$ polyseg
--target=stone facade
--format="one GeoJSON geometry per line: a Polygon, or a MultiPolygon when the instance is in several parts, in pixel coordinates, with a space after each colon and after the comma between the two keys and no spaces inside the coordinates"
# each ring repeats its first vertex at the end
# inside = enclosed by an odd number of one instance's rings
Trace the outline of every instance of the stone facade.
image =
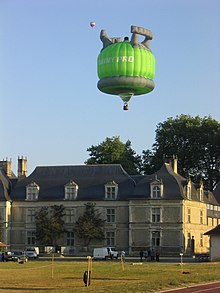
{"type": "Polygon", "coordinates": [[[86,202],[92,202],[105,221],[105,241],[92,241],[89,247],[90,252],[94,247],[107,246],[114,246],[119,250],[124,250],[131,255],[137,255],[141,249],[146,250],[154,248],[160,250],[161,255],[178,255],[182,252],[186,255],[209,253],[209,237],[203,234],[220,223],[220,206],[213,193],[204,191],[201,183],[198,187],[192,182],[180,176],[177,172],[177,161],[170,163],[165,163],[157,173],[144,176],[132,176],[127,174],[120,165],[60,166],[37,167],[32,174],[26,177],[26,158],[19,158],[19,176],[15,176],[11,169],[11,161],[0,161],[0,189],[1,241],[10,244],[10,249],[23,249],[28,246],[37,246],[37,241],[35,234],[35,212],[43,206],[63,205],[65,209],[65,227],[67,232],[58,241],[61,250],[67,253],[81,254],[83,250],[83,242],[74,234],[73,229],[78,218],[84,211],[86,202]]]}

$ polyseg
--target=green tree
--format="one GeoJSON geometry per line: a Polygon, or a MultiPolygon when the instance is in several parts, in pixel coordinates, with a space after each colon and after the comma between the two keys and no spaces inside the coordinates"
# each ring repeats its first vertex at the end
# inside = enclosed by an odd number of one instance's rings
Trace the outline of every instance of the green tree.
{"type": "Polygon", "coordinates": [[[93,203],[86,203],[85,206],[85,210],[82,216],[80,216],[76,222],[74,231],[79,238],[83,239],[85,248],[86,247],[90,246],[89,245],[92,240],[102,240],[105,238],[104,233],[104,226],[105,222],[106,221],[101,218],[101,214],[95,208],[95,204],[93,203]]]}
{"type": "Polygon", "coordinates": [[[90,153],[90,158],[84,163],[88,165],[91,164],[121,164],[124,169],[130,174],[134,175],[140,173],[141,165],[141,156],[137,155],[135,151],[131,148],[131,143],[129,140],[125,143],[121,142],[119,136],[114,136],[110,138],[107,137],[105,141],[96,146],[92,145],[92,146],[86,150],[90,153]]]}
{"type": "Polygon", "coordinates": [[[174,118],[169,118],[165,121],[158,124],[156,131],[156,137],[152,152],[151,150],[143,151],[142,162],[142,171],[147,174],[154,172],[160,168],[163,162],[164,155],[172,156],[173,155],[177,155],[178,159],[178,165],[179,173],[185,177],[191,176],[191,178],[194,182],[198,182],[202,179],[206,188],[212,190],[220,179],[220,126],[219,122],[209,117],[200,118],[199,116],[193,117],[186,115],[181,115],[174,118]]]}
{"type": "Polygon", "coordinates": [[[65,231],[64,227],[65,223],[63,219],[64,215],[65,215],[64,211],[65,209],[63,205],[55,205],[48,208],[49,207],[43,207],[38,210],[35,215],[36,227],[36,238],[38,243],[44,245],[50,245],[55,246],[57,245],[57,241],[60,237],[65,231]]]}

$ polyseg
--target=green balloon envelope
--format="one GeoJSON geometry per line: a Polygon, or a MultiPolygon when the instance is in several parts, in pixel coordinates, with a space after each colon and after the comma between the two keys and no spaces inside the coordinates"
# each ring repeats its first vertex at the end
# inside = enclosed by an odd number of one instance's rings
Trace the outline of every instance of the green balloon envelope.
{"type": "MultiPolygon", "coordinates": [[[[122,41],[124,42],[119,42],[109,45],[102,50],[99,55],[97,63],[98,67],[98,75],[99,79],[98,86],[99,90],[105,93],[115,95],[126,96],[126,94],[133,95],[138,95],[145,94],[151,92],[154,88],[154,84],[153,80],[155,73],[155,58],[150,49],[143,45],[139,43],[138,46],[133,46],[129,41],[122,41]]],[[[127,101],[130,99],[129,97],[127,101]]]]}

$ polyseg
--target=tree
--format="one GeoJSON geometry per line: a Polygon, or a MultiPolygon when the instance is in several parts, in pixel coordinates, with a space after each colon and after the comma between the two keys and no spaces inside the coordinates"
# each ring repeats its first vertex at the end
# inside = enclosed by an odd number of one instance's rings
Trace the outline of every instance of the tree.
{"type": "Polygon", "coordinates": [[[152,152],[151,150],[143,151],[142,159],[143,163],[142,171],[143,171],[147,174],[154,172],[160,168],[163,162],[164,155],[177,155],[178,161],[179,172],[182,176],[186,177],[190,176],[193,182],[198,182],[202,179],[206,188],[212,190],[220,179],[220,123],[210,117],[201,118],[197,115],[195,118],[188,115],[181,115],[174,118],[169,118],[165,121],[158,124],[156,131],[156,137],[152,152]]]}
{"type": "Polygon", "coordinates": [[[86,203],[85,206],[85,211],[82,216],[80,216],[76,222],[75,228],[74,231],[77,235],[79,238],[83,239],[85,248],[86,247],[88,247],[91,241],[94,240],[102,240],[105,238],[104,233],[104,226],[105,220],[101,219],[101,215],[95,208],[95,204],[93,203],[86,203]]]}
{"type": "Polygon", "coordinates": [[[88,165],[91,164],[121,164],[124,169],[130,174],[134,175],[140,173],[141,165],[141,156],[137,155],[135,151],[131,148],[131,143],[129,140],[125,143],[121,142],[119,136],[114,136],[110,138],[107,137],[105,141],[96,146],[92,145],[91,147],[86,150],[90,152],[90,158],[84,163],[88,165]]]}
{"type": "Polygon", "coordinates": [[[48,245],[57,246],[57,239],[65,232],[64,225],[65,223],[63,219],[64,215],[65,215],[64,210],[65,209],[63,205],[56,205],[49,207],[43,207],[38,210],[35,215],[36,227],[36,236],[37,242],[38,242],[43,245],[48,245]]]}

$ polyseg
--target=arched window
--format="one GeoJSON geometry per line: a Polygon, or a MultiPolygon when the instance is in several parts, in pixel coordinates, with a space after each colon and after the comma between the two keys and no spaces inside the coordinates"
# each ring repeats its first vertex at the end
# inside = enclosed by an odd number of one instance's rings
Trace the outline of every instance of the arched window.
{"type": "Polygon", "coordinates": [[[160,199],[163,195],[163,184],[162,180],[157,178],[157,175],[152,183],[151,181],[150,187],[151,191],[151,195],[150,193],[152,199],[160,199]]]}
{"type": "Polygon", "coordinates": [[[204,189],[203,184],[201,181],[198,191],[199,199],[200,201],[204,201],[204,189]]]}
{"type": "Polygon", "coordinates": [[[188,184],[187,187],[187,198],[190,199],[191,199],[191,184],[188,184]]]}

